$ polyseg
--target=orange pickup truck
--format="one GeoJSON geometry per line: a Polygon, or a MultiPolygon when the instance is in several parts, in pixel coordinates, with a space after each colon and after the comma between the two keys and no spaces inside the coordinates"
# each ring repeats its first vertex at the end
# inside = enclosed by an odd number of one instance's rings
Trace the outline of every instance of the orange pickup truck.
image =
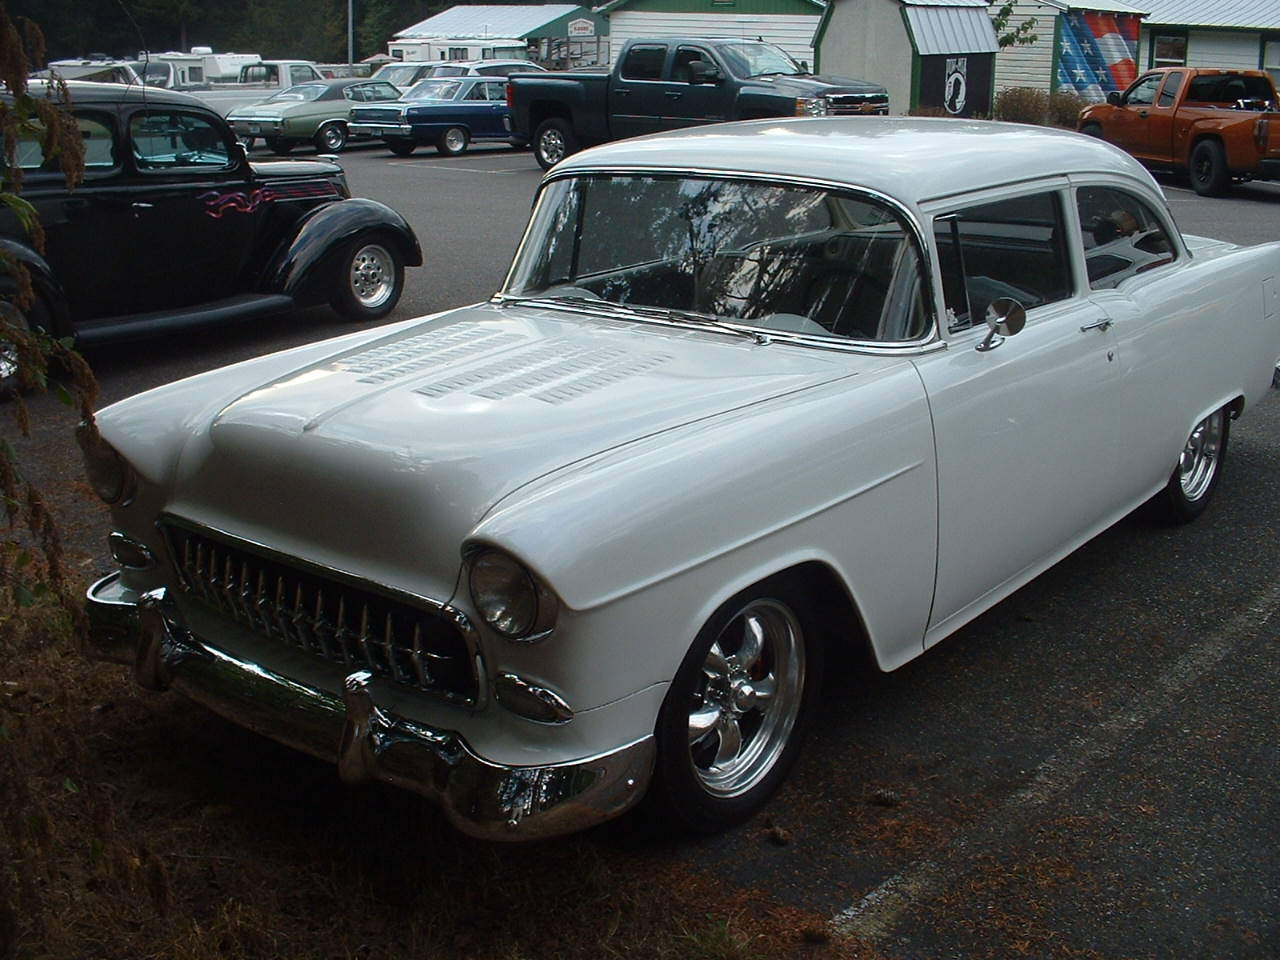
{"type": "Polygon", "coordinates": [[[1280,112],[1276,112],[1277,91],[1269,75],[1261,71],[1183,68],[1154,69],[1141,75],[1123,94],[1110,93],[1106,103],[1090,105],[1081,112],[1077,130],[1114,143],[1149,165],[1188,171],[1195,192],[1208,196],[1223,193],[1233,180],[1280,179],[1280,112]]]}

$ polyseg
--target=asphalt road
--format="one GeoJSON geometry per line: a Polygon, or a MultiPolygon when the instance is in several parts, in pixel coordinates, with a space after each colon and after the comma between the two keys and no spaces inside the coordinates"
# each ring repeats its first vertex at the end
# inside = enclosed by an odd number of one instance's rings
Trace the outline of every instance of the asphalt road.
{"type": "MultiPolygon", "coordinates": [[[[1167,529],[1132,519],[1120,523],[933,651],[894,674],[878,675],[854,665],[834,675],[822,716],[795,773],[776,801],[753,824],[710,841],[671,843],[669,854],[824,916],[884,956],[926,960],[956,957],[1265,958],[1280,956],[1280,741],[1275,678],[1280,674],[1280,496],[1280,407],[1272,397],[1235,425],[1219,495],[1205,516],[1187,528],[1167,529]]],[[[497,287],[516,245],[540,174],[529,153],[487,147],[450,160],[429,153],[398,160],[377,149],[357,148],[342,155],[354,192],[389,202],[408,217],[424,242],[428,265],[412,273],[396,319],[483,299],[497,287]]],[[[274,321],[97,351],[91,356],[108,400],[212,366],[350,329],[317,309],[274,321]]],[[[1278,237],[1280,187],[1253,185],[1220,200],[1204,200],[1171,178],[1164,185],[1182,230],[1249,243],[1278,237]]],[[[605,847],[647,843],[624,823],[599,829],[593,840],[605,847]]]]}

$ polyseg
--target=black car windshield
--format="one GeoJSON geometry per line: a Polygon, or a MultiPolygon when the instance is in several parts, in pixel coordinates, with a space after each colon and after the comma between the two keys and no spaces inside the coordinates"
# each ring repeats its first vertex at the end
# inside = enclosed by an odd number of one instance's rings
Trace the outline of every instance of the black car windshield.
{"type": "Polygon", "coordinates": [[[461,85],[459,81],[451,80],[426,79],[418,82],[403,95],[402,99],[411,100],[449,100],[454,99],[461,85]]]}
{"type": "Polygon", "coordinates": [[[287,88],[269,98],[267,102],[273,102],[292,101],[296,102],[311,101],[318,99],[325,93],[328,88],[320,84],[304,84],[287,88]]]}
{"type": "Polygon", "coordinates": [[[927,312],[920,297],[919,247],[901,215],[881,200],[818,188],[696,176],[597,175],[553,181],[543,190],[500,299],[548,301],[613,316],[625,308],[647,318],[656,312],[796,334],[880,341],[913,340],[925,334],[927,312]]]}
{"type": "Polygon", "coordinates": [[[723,45],[719,48],[735,75],[744,78],[768,75],[803,75],[807,72],[793,59],[781,49],[771,44],[762,42],[742,42],[723,45]]]}

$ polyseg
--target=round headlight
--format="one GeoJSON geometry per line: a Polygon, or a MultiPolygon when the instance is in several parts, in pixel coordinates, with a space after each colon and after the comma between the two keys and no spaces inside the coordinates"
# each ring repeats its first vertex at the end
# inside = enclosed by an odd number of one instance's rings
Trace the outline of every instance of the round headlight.
{"type": "Polygon", "coordinates": [[[83,424],[77,428],[77,438],[82,451],[88,481],[99,497],[108,504],[127,503],[132,499],[135,486],[135,474],[127,461],[91,427],[83,424]]]}
{"type": "Polygon", "coordinates": [[[539,639],[554,623],[556,605],[553,596],[540,584],[529,570],[509,555],[497,550],[484,550],[473,557],[470,564],[469,581],[471,595],[478,614],[493,629],[509,639],[539,639]]]}

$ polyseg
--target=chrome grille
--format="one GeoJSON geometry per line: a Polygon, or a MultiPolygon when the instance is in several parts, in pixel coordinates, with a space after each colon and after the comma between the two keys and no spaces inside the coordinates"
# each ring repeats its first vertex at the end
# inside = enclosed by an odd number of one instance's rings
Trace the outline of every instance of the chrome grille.
{"type": "Polygon", "coordinates": [[[887,115],[889,111],[888,96],[882,92],[873,94],[829,94],[826,98],[829,104],[828,111],[830,115],[860,115],[864,114],[887,115]]]}
{"type": "Polygon", "coordinates": [[[443,608],[433,609],[368,585],[253,547],[211,531],[168,520],[163,524],[185,593],[218,614],[258,634],[352,670],[363,670],[458,702],[477,703],[479,684],[473,646],[464,634],[465,621],[450,617],[443,608]]]}

